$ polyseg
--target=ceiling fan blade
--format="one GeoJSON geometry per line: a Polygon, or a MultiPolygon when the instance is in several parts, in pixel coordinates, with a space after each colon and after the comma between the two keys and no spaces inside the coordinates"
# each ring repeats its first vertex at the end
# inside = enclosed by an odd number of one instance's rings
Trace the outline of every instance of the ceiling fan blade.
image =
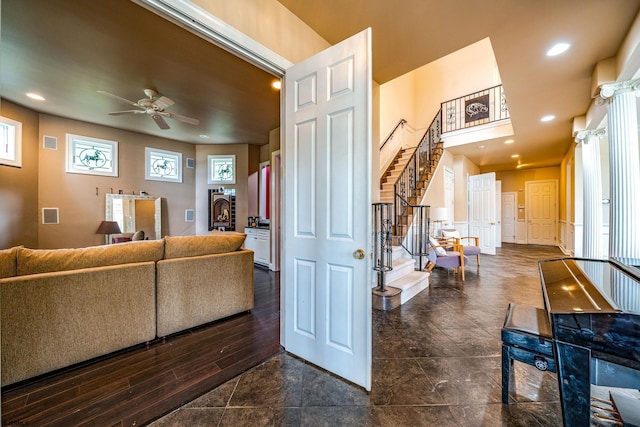
{"type": "Polygon", "coordinates": [[[151,116],[156,123],[159,127],[159,128],[164,130],[169,129],[170,129],[170,127],[166,122],[161,115],[157,114],[154,114],[151,116]]]}
{"type": "Polygon", "coordinates": [[[194,125],[199,125],[199,120],[197,119],[185,116],[179,114],[164,112],[166,117],[169,117],[189,124],[194,125]]]}
{"type": "Polygon", "coordinates": [[[123,110],[125,111],[120,111],[110,112],[107,114],[111,115],[115,115],[134,114],[143,114],[146,112],[143,110],[123,110]]]}
{"type": "Polygon", "coordinates": [[[163,110],[168,107],[172,105],[174,105],[174,101],[169,98],[165,96],[160,96],[160,97],[156,99],[151,103],[154,105],[158,107],[158,109],[163,110]]]}
{"type": "Polygon", "coordinates": [[[101,94],[106,96],[111,97],[125,103],[135,106],[139,106],[137,103],[118,96],[105,91],[100,90],[96,91],[101,94]]]}

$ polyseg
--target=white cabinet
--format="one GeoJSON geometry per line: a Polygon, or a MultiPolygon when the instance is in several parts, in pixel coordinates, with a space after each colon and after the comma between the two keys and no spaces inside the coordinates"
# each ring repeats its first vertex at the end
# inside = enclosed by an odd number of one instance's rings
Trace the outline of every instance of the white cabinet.
{"type": "Polygon", "coordinates": [[[254,263],[269,267],[270,257],[270,229],[245,228],[245,232],[247,235],[244,245],[246,249],[254,250],[254,263]]]}

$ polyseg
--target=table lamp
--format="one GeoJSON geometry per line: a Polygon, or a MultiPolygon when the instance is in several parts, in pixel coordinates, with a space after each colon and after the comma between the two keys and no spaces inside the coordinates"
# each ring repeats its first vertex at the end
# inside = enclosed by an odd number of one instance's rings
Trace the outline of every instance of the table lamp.
{"type": "Polygon", "coordinates": [[[119,225],[116,221],[102,221],[97,230],[96,234],[105,234],[106,245],[110,243],[110,236],[113,234],[120,234],[121,232],[119,225]]]}
{"type": "Polygon", "coordinates": [[[435,224],[434,231],[434,237],[438,237],[438,231],[440,231],[442,227],[442,223],[445,223],[448,219],[448,211],[446,207],[436,207],[431,210],[430,221],[435,224]]]}

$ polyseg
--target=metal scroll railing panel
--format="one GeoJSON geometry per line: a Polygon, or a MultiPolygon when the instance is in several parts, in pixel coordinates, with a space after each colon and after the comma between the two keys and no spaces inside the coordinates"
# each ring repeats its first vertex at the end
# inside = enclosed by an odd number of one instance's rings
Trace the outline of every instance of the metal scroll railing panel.
{"type": "Polygon", "coordinates": [[[416,268],[418,270],[424,266],[423,258],[427,256],[429,249],[430,206],[426,205],[412,205],[397,195],[396,200],[396,206],[400,206],[400,209],[408,213],[408,215],[402,217],[406,219],[407,224],[402,226],[406,227],[400,244],[413,256],[419,258],[416,268]]]}
{"type": "Polygon", "coordinates": [[[424,185],[429,168],[434,160],[436,147],[440,141],[440,130],[441,128],[440,113],[438,113],[425,133],[416,149],[400,175],[394,186],[394,215],[395,235],[403,238],[410,224],[411,215],[413,215],[413,208],[420,205],[421,199],[424,192],[424,185]]]}
{"type": "Polygon", "coordinates": [[[508,119],[510,116],[502,84],[487,89],[441,103],[441,110],[443,118],[442,128],[442,132],[445,133],[508,119]]]}

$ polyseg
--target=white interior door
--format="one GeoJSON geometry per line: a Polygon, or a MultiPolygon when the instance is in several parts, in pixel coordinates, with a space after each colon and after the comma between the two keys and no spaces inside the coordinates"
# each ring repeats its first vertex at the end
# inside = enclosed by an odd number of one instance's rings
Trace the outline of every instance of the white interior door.
{"type": "Polygon", "coordinates": [[[469,176],[468,182],[469,218],[469,235],[479,237],[481,249],[481,253],[495,255],[496,251],[495,238],[496,235],[495,230],[496,225],[495,206],[495,172],[469,176]]]}
{"type": "Polygon", "coordinates": [[[455,201],[454,195],[455,187],[454,176],[454,172],[452,169],[445,167],[444,170],[444,205],[447,210],[447,219],[446,223],[442,224],[443,228],[453,228],[454,224],[455,201]]]}
{"type": "Polygon", "coordinates": [[[513,192],[506,192],[502,194],[502,240],[506,243],[516,243],[516,213],[517,215],[516,207],[517,193],[513,192]]]}
{"type": "Polygon", "coordinates": [[[280,271],[281,230],[280,224],[281,212],[281,187],[282,183],[281,166],[281,159],[280,150],[272,152],[271,161],[272,168],[270,177],[271,181],[271,217],[270,224],[271,262],[270,269],[273,271],[280,271]]]}
{"type": "Polygon", "coordinates": [[[502,192],[501,187],[501,181],[497,180],[495,184],[495,216],[496,220],[495,235],[495,243],[496,247],[502,247],[502,230],[501,223],[502,211],[501,196],[502,192]]]}
{"type": "Polygon", "coordinates": [[[530,181],[525,183],[526,201],[527,231],[527,244],[556,245],[557,239],[557,180],[547,180],[545,181],[530,181]]]}
{"type": "Polygon", "coordinates": [[[371,285],[372,273],[369,256],[371,229],[371,107],[371,31],[368,29],[288,69],[285,78],[284,206],[283,289],[282,321],[284,328],[282,343],[286,350],[369,390],[371,386],[371,285]]]}

